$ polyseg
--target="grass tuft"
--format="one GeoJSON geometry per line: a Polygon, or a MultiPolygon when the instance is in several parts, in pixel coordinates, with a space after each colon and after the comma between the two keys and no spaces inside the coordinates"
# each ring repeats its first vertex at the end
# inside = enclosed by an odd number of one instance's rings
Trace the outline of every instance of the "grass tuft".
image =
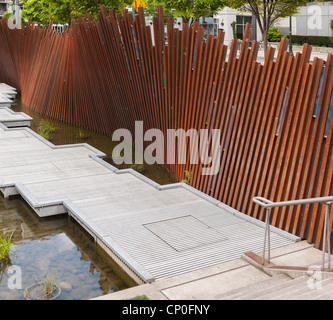
{"type": "Polygon", "coordinates": [[[51,123],[46,120],[42,120],[39,125],[37,129],[38,134],[44,138],[45,139],[49,140],[50,136],[51,133],[55,132],[55,129],[51,123]]]}
{"type": "Polygon", "coordinates": [[[140,296],[136,296],[132,298],[126,300],[151,300],[149,298],[144,295],[138,295],[140,296]]]}
{"type": "Polygon", "coordinates": [[[16,248],[15,246],[12,242],[12,239],[14,231],[13,231],[10,236],[3,236],[5,237],[0,236],[0,261],[9,258],[9,254],[12,247],[16,252],[16,248]]]}

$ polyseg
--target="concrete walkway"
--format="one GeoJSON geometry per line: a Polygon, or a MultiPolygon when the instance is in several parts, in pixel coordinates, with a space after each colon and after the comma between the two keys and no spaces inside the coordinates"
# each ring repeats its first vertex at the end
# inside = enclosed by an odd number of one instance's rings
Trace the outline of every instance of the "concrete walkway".
{"type": "Polygon", "coordinates": [[[296,266],[304,266],[310,268],[306,271],[289,270],[285,271],[271,271],[250,261],[244,256],[238,259],[174,277],[156,281],[150,284],[146,284],[99,297],[94,300],[122,300],[144,295],[152,300],[208,300],[255,299],[264,300],[291,299],[295,300],[308,299],[333,299],[333,272],[320,272],[322,252],[306,242],[302,241],[280,248],[275,249],[271,251],[271,265],[296,266]]]}
{"type": "Polygon", "coordinates": [[[7,107],[2,107],[1,103],[0,106],[0,115],[1,123],[7,127],[7,128],[22,127],[29,127],[33,119],[24,113],[20,113],[12,111],[12,110],[7,107]]]}

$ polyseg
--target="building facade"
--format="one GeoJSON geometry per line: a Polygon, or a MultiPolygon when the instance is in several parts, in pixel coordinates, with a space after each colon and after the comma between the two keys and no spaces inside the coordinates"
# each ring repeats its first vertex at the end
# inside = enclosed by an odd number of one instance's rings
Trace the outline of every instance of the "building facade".
{"type": "Polygon", "coordinates": [[[0,19],[1,19],[9,7],[9,5],[13,4],[12,3],[12,0],[0,0],[0,19]]]}
{"type": "MultiPolygon", "coordinates": [[[[298,13],[291,18],[291,27],[290,25],[290,18],[285,18],[280,20],[275,24],[283,35],[288,35],[291,28],[292,34],[303,35],[311,35],[330,36],[332,35],[332,31],[330,27],[330,21],[333,20],[333,2],[310,2],[305,6],[300,8],[298,13]]],[[[213,17],[214,23],[218,25],[218,29],[225,31],[225,40],[226,44],[230,43],[234,37],[233,22],[235,23],[235,31],[238,39],[242,39],[246,23],[248,22],[253,24],[253,29],[252,40],[262,41],[262,36],[255,18],[250,12],[242,12],[226,7],[213,17]]]]}
{"type": "MultiPolygon", "coordinates": [[[[330,21],[333,20],[333,2],[310,2],[307,6],[299,8],[299,13],[292,17],[292,30],[293,34],[302,35],[332,36],[333,35],[332,31],[330,27],[330,21]]],[[[289,33],[289,18],[284,18],[286,19],[282,19],[276,24],[281,32],[285,35],[289,33]]]]}

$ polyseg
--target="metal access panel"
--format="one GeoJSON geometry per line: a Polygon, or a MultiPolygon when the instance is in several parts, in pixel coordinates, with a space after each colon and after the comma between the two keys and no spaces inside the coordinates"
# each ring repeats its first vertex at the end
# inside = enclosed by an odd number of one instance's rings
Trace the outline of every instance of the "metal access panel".
{"type": "Polygon", "coordinates": [[[160,221],[144,225],[146,228],[175,250],[180,252],[218,242],[227,240],[229,238],[226,237],[217,230],[207,225],[193,216],[189,215],[182,217],[160,221]]]}

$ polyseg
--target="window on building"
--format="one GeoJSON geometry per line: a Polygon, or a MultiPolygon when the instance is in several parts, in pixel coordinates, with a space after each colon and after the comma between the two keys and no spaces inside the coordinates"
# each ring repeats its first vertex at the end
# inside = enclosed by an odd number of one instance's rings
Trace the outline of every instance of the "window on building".
{"type": "Polygon", "coordinates": [[[246,23],[252,23],[252,17],[250,16],[236,16],[236,30],[237,38],[239,39],[243,39],[244,32],[246,25],[246,23]]]}
{"type": "Polygon", "coordinates": [[[8,6],[4,3],[0,3],[0,17],[1,17],[5,14],[7,7],[8,6]]]}

